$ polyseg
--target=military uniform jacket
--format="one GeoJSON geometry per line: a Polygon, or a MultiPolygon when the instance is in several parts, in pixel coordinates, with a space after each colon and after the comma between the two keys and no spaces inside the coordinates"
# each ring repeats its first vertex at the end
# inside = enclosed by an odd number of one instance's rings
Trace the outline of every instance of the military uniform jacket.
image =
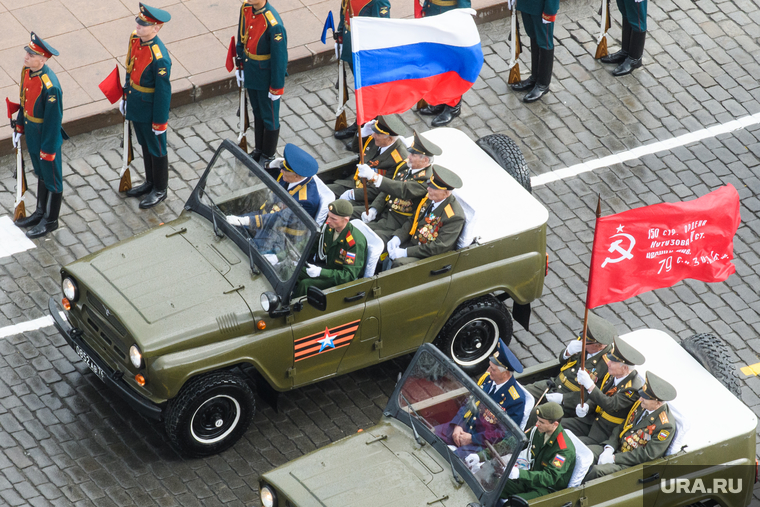
{"type": "MultiPolygon", "coordinates": [[[[244,215],[250,218],[249,228],[253,231],[269,226],[274,219],[281,225],[285,227],[285,232],[292,235],[300,235],[305,234],[301,220],[294,215],[287,206],[277,198],[276,194],[272,193],[269,199],[262,205],[258,211],[244,215]]],[[[319,196],[316,182],[309,178],[288,191],[312,218],[316,218],[319,208],[319,196]]],[[[287,190],[289,184],[281,179],[281,174],[278,178],[279,184],[287,190]]]]}
{"type": "Polygon", "coordinates": [[[422,15],[425,17],[441,14],[450,10],[460,8],[470,8],[471,4],[470,0],[426,0],[422,8],[422,15]]]}
{"type": "Polygon", "coordinates": [[[16,130],[23,133],[25,121],[42,125],[39,143],[40,149],[40,158],[49,161],[53,161],[62,143],[62,91],[58,80],[55,74],[46,64],[39,70],[33,73],[29,67],[23,67],[20,83],[20,104],[21,108],[18,113],[16,130]]]}
{"type": "Polygon", "coordinates": [[[241,7],[236,48],[237,57],[243,61],[244,78],[245,88],[259,90],[267,90],[274,95],[282,95],[284,91],[284,80],[287,73],[288,54],[287,49],[287,34],[279,15],[272,5],[268,3],[260,10],[255,10],[251,4],[244,2],[241,7]]]}
{"type": "Polygon", "coordinates": [[[644,409],[640,407],[640,399],[634,405],[628,415],[625,422],[614,429],[612,435],[603,445],[611,445],[615,450],[615,464],[629,467],[659,458],[665,454],[674,436],[676,423],[669,410],[667,403],[651,413],[646,415],[641,421],[637,422],[644,409]]]}
{"type": "MultiPolygon", "coordinates": [[[[381,149],[375,143],[374,136],[369,136],[365,142],[364,151],[364,162],[381,175],[390,177],[405,164],[408,155],[408,151],[402,140],[399,138],[381,153],[381,149]]],[[[356,175],[358,181],[357,188],[362,188],[361,182],[356,175]]]]}
{"type": "Polygon", "coordinates": [[[511,377],[507,382],[494,392],[490,392],[494,383],[490,378],[490,374],[487,372],[479,379],[478,384],[484,392],[500,406],[515,423],[519,428],[522,421],[526,399],[514,376],[511,377]]]}
{"type": "Polygon", "coordinates": [[[453,250],[464,226],[465,220],[464,212],[453,194],[444,200],[433,210],[432,201],[424,197],[414,215],[401,227],[393,234],[401,239],[401,246],[407,248],[407,257],[425,258],[453,250]]]}
{"type": "MultiPolygon", "coordinates": [[[[564,349],[559,356],[560,363],[563,363],[560,373],[554,380],[557,386],[555,392],[563,394],[563,399],[562,404],[564,408],[574,411],[576,406],[580,403],[580,392],[581,388],[577,383],[577,373],[580,366],[580,353],[572,355],[567,360],[563,359],[564,349]]],[[[586,359],[585,363],[585,367],[593,381],[598,385],[607,373],[608,371],[606,354],[612,350],[612,345],[608,345],[600,352],[586,359]]]]}
{"type": "Polygon", "coordinates": [[[553,22],[559,8],[559,0],[517,0],[516,7],[517,10],[524,13],[536,16],[541,16],[548,21],[552,21],[553,22]]]}
{"type": "Polygon", "coordinates": [[[404,216],[412,216],[420,201],[427,194],[427,182],[432,174],[432,168],[429,166],[414,173],[404,164],[397,169],[393,179],[384,177],[378,187],[381,193],[376,197],[370,206],[376,209],[379,215],[386,209],[404,216]]]}
{"type": "Polygon", "coordinates": [[[316,279],[328,281],[334,285],[338,285],[358,279],[361,275],[364,269],[366,261],[367,245],[365,236],[349,222],[337,238],[333,241],[334,230],[326,225],[319,241],[315,246],[314,253],[318,253],[320,258],[326,257],[325,265],[320,274],[316,279]]]}
{"type": "Polygon", "coordinates": [[[534,432],[530,452],[533,462],[530,470],[519,470],[519,480],[525,482],[530,489],[541,488],[549,488],[555,490],[560,490],[566,488],[572,475],[576,457],[575,448],[570,438],[564,431],[561,422],[550,438],[544,444],[544,435],[538,432],[535,427],[525,433],[534,432]]]}
{"type": "Polygon", "coordinates": [[[389,18],[391,5],[389,0],[342,0],[341,5],[340,21],[338,25],[337,32],[342,38],[343,48],[341,55],[341,59],[348,62],[352,62],[351,33],[350,18],[358,16],[381,18],[389,18]]]}
{"type": "Polygon", "coordinates": [[[130,38],[126,61],[127,79],[125,86],[126,102],[126,118],[131,121],[152,124],[152,128],[159,131],[166,130],[170,111],[171,89],[170,77],[171,69],[171,61],[167,49],[159,38],[155,36],[150,42],[144,42],[133,32],[130,38]]]}
{"type": "Polygon", "coordinates": [[[634,403],[639,399],[638,390],[642,387],[643,383],[636,370],[632,370],[616,387],[614,379],[608,372],[599,384],[588,395],[588,400],[590,407],[587,417],[591,417],[609,431],[624,421],[634,403]]]}

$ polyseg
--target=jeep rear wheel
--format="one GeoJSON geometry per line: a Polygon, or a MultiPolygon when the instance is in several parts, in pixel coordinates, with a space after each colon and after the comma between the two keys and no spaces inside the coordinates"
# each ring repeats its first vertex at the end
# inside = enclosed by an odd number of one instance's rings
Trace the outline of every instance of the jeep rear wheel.
{"type": "Polygon", "coordinates": [[[481,298],[469,301],[458,308],[444,326],[435,341],[436,346],[455,362],[463,371],[471,375],[480,373],[486,369],[488,358],[497,347],[500,337],[507,345],[511,341],[512,333],[512,320],[505,306],[495,298],[491,296],[486,296],[481,298]]]}
{"type": "Polygon", "coordinates": [[[727,345],[722,340],[711,334],[697,334],[686,339],[681,342],[681,346],[732,393],[741,400],[741,389],[739,380],[731,363],[727,345]]]}
{"type": "Polygon", "coordinates": [[[493,134],[480,138],[475,143],[482,149],[522,186],[528,191],[532,193],[530,178],[528,167],[524,157],[520,149],[514,141],[507,136],[502,134],[493,134]]]}
{"type": "Polygon", "coordinates": [[[243,435],[251,421],[255,408],[254,394],[245,379],[228,372],[217,372],[191,380],[182,389],[179,394],[169,405],[165,425],[170,442],[184,454],[194,457],[206,456],[220,452],[230,447],[243,435]]]}

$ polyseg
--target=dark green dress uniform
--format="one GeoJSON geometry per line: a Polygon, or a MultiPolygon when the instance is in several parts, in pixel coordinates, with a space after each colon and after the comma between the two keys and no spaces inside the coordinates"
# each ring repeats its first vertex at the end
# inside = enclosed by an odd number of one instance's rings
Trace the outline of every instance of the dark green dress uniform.
{"type": "Polygon", "coordinates": [[[530,91],[523,99],[524,102],[533,102],[539,99],[548,92],[552,74],[554,46],[553,38],[554,24],[559,7],[559,0],[517,0],[516,9],[521,12],[524,27],[531,43],[531,75],[528,79],[512,85],[513,89],[517,91],[530,91]]]}
{"type": "Polygon", "coordinates": [[[384,177],[377,188],[380,192],[371,205],[377,212],[378,220],[367,225],[386,243],[391,239],[395,231],[404,225],[414,213],[427,192],[427,183],[432,173],[432,167],[430,166],[414,171],[404,164],[396,172],[393,179],[384,177]]]}
{"type": "Polygon", "coordinates": [[[325,224],[322,236],[313,249],[312,254],[325,257],[324,266],[319,276],[315,278],[309,278],[304,267],[302,270],[294,297],[305,296],[309,286],[315,286],[323,290],[358,279],[363,272],[366,262],[367,246],[366,237],[349,222],[334,240],[334,230],[325,224]]]}
{"type": "Polygon", "coordinates": [[[470,0],[426,0],[422,7],[422,16],[425,17],[441,14],[450,10],[460,8],[470,8],[471,4],[470,0]]]}
{"type": "Polygon", "coordinates": [[[601,58],[602,63],[620,64],[611,73],[616,76],[627,75],[642,65],[642,59],[647,29],[647,0],[638,1],[632,0],[617,0],[617,4],[622,16],[621,50],[601,58]]]}
{"type": "Polygon", "coordinates": [[[336,33],[337,41],[343,44],[341,59],[353,66],[351,39],[351,33],[350,18],[358,16],[381,18],[390,18],[390,11],[391,5],[389,0],[342,0],[340,19],[336,33]]]}
{"type": "Polygon", "coordinates": [[[284,92],[284,83],[287,72],[288,55],[287,48],[287,34],[281,18],[275,8],[268,1],[263,8],[256,11],[251,3],[245,1],[241,7],[238,30],[236,50],[237,54],[237,68],[244,70],[244,85],[248,92],[254,117],[254,135],[255,141],[254,158],[263,157],[269,160],[275,156],[279,135],[280,126],[279,119],[280,100],[272,100],[268,95],[282,96],[284,92]]]}

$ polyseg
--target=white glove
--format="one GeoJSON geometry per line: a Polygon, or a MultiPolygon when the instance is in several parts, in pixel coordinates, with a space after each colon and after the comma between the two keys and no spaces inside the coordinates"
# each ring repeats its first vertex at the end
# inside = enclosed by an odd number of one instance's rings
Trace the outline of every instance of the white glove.
{"type": "Polygon", "coordinates": [[[479,456],[475,453],[471,453],[465,457],[465,462],[468,467],[472,470],[474,466],[479,464],[480,462],[479,456]]]}
{"type": "Polygon", "coordinates": [[[389,251],[389,257],[393,260],[394,260],[407,257],[407,249],[405,248],[396,248],[391,251],[389,251]]]}
{"type": "Polygon", "coordinates": [[[306,266],[306,272],[308,276],[312,278],[316,278],[320,276],[322,269],[321,267],[317,266],[307,263],[306,266]]]}
{"type": "Polygon", "coordinates": [[[166,133],[166,131],[164,130],[160,130],[152,129],[154,135],[159,136],[166,133]]]}
{"type": "Polygon", "coordinates": [[[20,141],[22,134],[18,132],[14,132],[12,135],[12,139],[13,147],[15,148],[19,148],[20,146],[20,141]]]}
{"type": "Polygon", "coordinates": [[[373,129],[372,128],[376,123],[377,120],[370,120],[370,121],[364,124],[361,129],[361,133],[364,138],[368,137],[374,133],[373,129]]]}
{"type": "Polygon", "coordinates": [[[585,404],[578,404],[575,409],[577,417],[581,418],[585,417],[588,413],[590,407],[589,407],[588,403],[583,403],[585,404]]]}
{"type": "Polygon", "coordinates": [[[580,353],[582,350],[582,344],[581,340],[574,340],[568,344],[566,349],[565,356],[568,357],[580,353]]]}
{"type": "Polygon", "coordinates": [[[237,84],[239,88],[243,88],[244,86],[244,70],[240,69],[237,69],[235,73],[237,84]]]}
{"type": "Polygon", "coordinates": [[[358,176],[361,178],[365,178],[370,180],[378,174],[366,164],[360,164],[357,166],[358,172],[358,176]]]}
{"type": "Polygon", "coordinates": [[[389,251],[394,250],[400,246],[400,240],[397,236],[393,236],[387,243],[387,250],[389,251]]]}
{"type": "Polygon", "coordinates": [[[586,370],[582,369],[578,371],[577,377],[578,383],[588,390],[592,390],[595,384],[586,370]]]}
{"type": "Polygon", "coordinates": [[[250,217],[244,216],[240,216],[230,215],[226,217],[228,223],[234,226],[244,226],[246,227],[250,225],[250,217]]]}
{"type": "MultiPolygon", "coordinates": [[[[552,22],[547,20],[542,17],[542,20],[543,24],[551,24],[552,22]]],[[[637,0],[640,1],[642,0],[637,0]]]]}
{"type": "Polygon", "coordinates": [[[519,478],[519,468],[516,466],[515,465],[511,471],[510,471],[509,475],[509,479],[515,480],[519,478]]]}
{"type": "Polygon", "coordinates": [[[126,102],[122,97],[119,102],[119,109],[122,115],[125,116],[126,116],[126,102]]]}
{"type": "Polygon", "coordinates": [[[341,53],[342,55],[342,50],[343,44],[336,42],[335,41],[334,47],[336,58],[336,59],[340,59],[341,53]]]}
{"type": "Polygon", "coordinates": [[[560,393],[547,393],[545,397],[548,402],[555,402],[560,404],[561,406],[563,399],[563,395],[560,393]]]}
{"type": "Polygon", "coordinates": [[[340,199],[350,200],[349,201],[355,200],[355,196],[354,189],[350,189],[346,191],[338,198],[340,199]]]}
{"type": "Polygon", "coordinates": [[[515,4],[515,0],[507,0],[507,6],[509,10],[513,10],[515,4]]]}
{"type": "Polygon", "coordinates": [[[614,450],[611,446],[607,445],[602,453],[598,459],[598,465],[613,464],[615,460],[614,455],[614,450]]]}
{"type": "Polygon", "coordinates": [[[374,220],[377,216],[377,210],[374,208],[369,208],[369,213],[365,212],[362,212],[361,217],[362,221],[366,223],[368,223],[374,220]]]}
{"type": "Polygon", "coordinates": [[[424,7],[425,0],[419,0],[419,3],[421,7],[424,7]]]}
{"type": "Polygon", "coordinates": [[[281,97],[281,95],[277,95],[270,93],[269,91],[268,96],[271,101],[276,101],[280,99],[281,97]]]}
{"type": "Polygon", "coordinates": [[[264,254],[263,256],[270,264],[275,265],[279,262],[279,260],[275,254],[264,254]]]}
{"type": "Polygon", "coordinates": [[[272,160],[268,165],[269,168],[276,168],[280,169],[283,167],[283,163],[285,159],[281,157],[277,157],[272,160]]]}

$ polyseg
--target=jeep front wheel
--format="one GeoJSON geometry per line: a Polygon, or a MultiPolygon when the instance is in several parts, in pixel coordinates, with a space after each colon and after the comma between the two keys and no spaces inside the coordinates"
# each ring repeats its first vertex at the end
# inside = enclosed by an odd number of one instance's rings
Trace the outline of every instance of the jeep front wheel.
{"type": "Polygon", "coordinates": [[[488,358],[497,347],[500,337],[507,345],[511,341],[512,333],[512,320],[505,306],[495,298],[491,296],[486,296],[481,298],[469,301],[458,308],[444,326],[435,341],[436,346],[448,356],[466,373],[471,375],[478,374],[486,369],[488,358]]]}
{"type": "Polygon", "coordinates": [[[184,454],[194,457],[202,457],[220,452],[230,447],[245,433],[255,410],[254,394],[245,379],[228,372],[217,372],[193,379],[184,386],[177,397],[171,402],[167,411],[165,426],[170,442],[184,454]]]}

